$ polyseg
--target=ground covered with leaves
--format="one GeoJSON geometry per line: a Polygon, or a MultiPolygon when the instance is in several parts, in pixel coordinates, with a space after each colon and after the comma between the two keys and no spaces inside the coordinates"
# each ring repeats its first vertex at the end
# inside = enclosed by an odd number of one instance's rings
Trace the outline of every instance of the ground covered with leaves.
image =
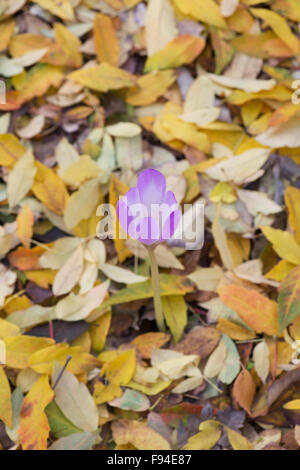
{"type": "MultiPolygon", "coordinates": [[[[0,449],[152,449],[298,449],[300,444],[300,370],[298,357],[300,341],[300,119],[298,100],[300,0],[34,0],[0,0],[0,111],[0,449]],[[159,333],[156,326],[147,252],[136,240],[118,238],[102,240],[97,237],[100,203],[113,204],[135,184],[140,171],[150,167],[162,172],[180,204],[205,204],[204,246],[190,251],[173,239],[157,247],[163,309],[168,331],[159,333]]],[[[193,224],[193,211],[189,211],[184,223],[193,224]]]]}

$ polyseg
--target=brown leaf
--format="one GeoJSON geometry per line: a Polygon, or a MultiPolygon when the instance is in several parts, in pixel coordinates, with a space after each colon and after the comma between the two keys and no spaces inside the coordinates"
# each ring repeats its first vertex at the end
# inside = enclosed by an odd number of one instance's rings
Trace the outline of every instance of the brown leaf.
{"type": "Polygon", "coordinates": [[[235,381],[233,388],[233,396],[239,405],[247,411],[251,416],[251,405],[253,401],[255,394],[256,389],[255,384],[251,375],[245,368],[240,373],[235,381]]]}
{"type": "Polygon", "coordinates": [[[199,355],[201,359],[205,358],[210,355],[217,345],[219,341],[220,337],[220,333],[214,328],[206,327],[196,327],[183,338],[173,349],[177,351],[188,355],[193,354],[199,355]]]}

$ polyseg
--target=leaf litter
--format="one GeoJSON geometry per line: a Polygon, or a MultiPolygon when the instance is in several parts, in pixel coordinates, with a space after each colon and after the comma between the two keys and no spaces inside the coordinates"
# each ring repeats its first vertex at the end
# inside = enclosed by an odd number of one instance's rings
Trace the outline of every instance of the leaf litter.
{"type": "MultiPolygon", "coordinates": [[[[299,345],[300,335],[300,158],[298,89],[300,5],[293,0],[266,2],[243,0],[98,0],[44,0],[8,2],[0,1],[0,74],[6,95],[0,104],[0,448],[31,450],[123,450],[298,449],[300,444],[299,421],[300,399],[299,345]],[[102,240],[95,235],[102,216],[97,206],[110,202],[115,208],[120,197],[135,185],[140,171],[151,167],[163,173],[179,204],[205,204],[204,243],[202,249],[189,251],[172,240],[155,248],[160,274],[162,301],[167,333],[156,330],[147,252],[137,240],[117,238],[102,240]]],[[[186,226],[193,226],[193,212],[184,215],[186,226]]]]}

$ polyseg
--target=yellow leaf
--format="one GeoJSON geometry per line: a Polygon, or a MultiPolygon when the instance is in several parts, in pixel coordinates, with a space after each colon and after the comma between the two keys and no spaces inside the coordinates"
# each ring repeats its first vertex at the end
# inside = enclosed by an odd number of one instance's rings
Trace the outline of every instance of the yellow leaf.
{"type": "Polygon", "coordinates": [[[29,363],[30,367],[38,373],[51,375],[53,371],[54,361],[59,362],[63,367],[67,359],[70,355],[72,358],[68,364],[66,371],[67,370],[75,375],[78,375],[84,373],[93,368],[99,366],[99,361],[93,356],[85,352],[82,347],[77,346],[71,347],[64,343],[56,344],[40,350],[30,356],[29,363]]]}
{"type": "Polygon", "coordinates": [[[103,64],[94,67],[84,68],[74,72],[69,75],[68,78],[86,87],[96,91],[102,92],[106,92],[110,90],[132,87],[135,83],[135,77],[124,70],[114,67],[107,63],[101,63],[103,64]]]}
{"type": "Polygon", "coordinates": [[[234,267],[239,265],[248,259],[250,253],[251,245],[250,240],[246,238],[243,238],[240,234],[236,233],[230,233],[226,235],[227,243],[233,259],[234,267]]]}
{"type": "Polygon", "coordinates": [[[32,186],[37,170],[35,165],[34,156],[30,150],[29,150],[17,161],[9,175],[7,185],[7,191],[9,206],[11,208],[15,207],[26,195],[28,193],[32,186]]]}
{"type": "Polygon", "coordinates": [[[71,164],[63,171],[59,173],[62,179],[67,185],[74,186],[78,186],[82,183],[92,178],[96,178],[100,171],[100,169],[96,162],[88,155],[82,155],[78,160],[71,164]]]}
{"type": "Polygon", "coordinates": [[[218,421],[208,420],[201,423],[199,427],[200,432],[194,435],[188,439],[188,442],[184,449],[187,450],[209,450],[216,445],[221,436],[222,432],[221,425],[218,421]]]}
{"type": "Polygon", "coordinates": [[[17,369],[24,369],[29,367],[29,359],[32,354],[37,351],[45,349],[54,344],[54,341],[50,338],[40,338],[31,336],[23,336],[19,336],[9,337],[3,338],[6,346],[6,366],[17,369]]]}
{"type": "Polygon", "coordinates": [[[179,67],[184,64],[188,64],[194,61],[194,60],[201,52],[204,49],[205,43],[204,39],[189,35],[181,35],[169,42],[165,47],[148,58],[145,65],[145,72],[152,72],[150,71],[179,67]]]}
{"type": "Polygon", "coordinates": [[[176,78],[172,70],[166,70],[164,71],[159,71],[141,76],[137,81],[137,86],[129,89],[126,95],[126,102],[133,106],[145,106],[149,105],[153,103],[175,82],[176,78]]]}
{"type": "Polygon", "coordinates": [[[54,212],[58,214],[63,214],[67,205],[68,199],[68,193],[64,183],[58,175],[54,171],[38,161],[36,161],[37,172],[36,174],[34,183],[32,187],[32,190],[36,197],[49,209],[54,212]]]}
{"type": "Polygon", "coordinates": [[[145,26],[147,50],[148,57],[161,49],[178,35],[178,31],[176,23],[175,13],[170,0],[149,0],[145,17],[145,26]]]}
{"type": "Polygon", "coordinates": [[[241,341],[250,339],[255,338],[256,334],[252,331],[245,328],[235,323],[221,317],[218,319],[218,323],[216,327],[217,329],[231,338],[235,340],[241,340],[241,341]]]}
{"type": "Polygon", "coordinates": [[[296,54],[298,53],[299,49],[299,41],[297,37],[293,34],[288,24],[284,18],[280,15],[270,10],[262,8],[251,8],[250,10],[253,15],[261,19],[272,28],[272,29],[289,48],[296,54]]]}
{"type": "Polygon", "coordinates": [[[2,51],[6,50],[14,31],[15,27],[15,22],[13,18],[11,18],[7,20],[0,23],[0,50],[2,51]]]}
{"type": "Polygon", "coordinates": [[[54,393],[49,384],[47,375],[43,375],[36,381],[23,401],[20,414],[20,438],[23,450],[47,450],[47,440],[49,435],[50,429],[46,415],[44,411],[46,407],[54,398],[54,393]]]}
{"type": "Polygon", "coordinates": [[[9,44],[9,51],[12,57],[19,57],[24,55],[35,50],[47,48],[52,44],[52,41],[45,36],[36,34],[25,33],[27,34],[20,34],[13,36],[9,44]]]}
{"type": "Polygon", "coordinates": [[[0,319],[0,339],[4,339],[5,337],[12,336],[16,336],[20,334],[20,330],[19,327],[1,318],[0,319]]]}
{"type": "Polygon", "coordinates": [[[84,254],[82,245],[79,245],[78,247],[67,260],[58,271],[54,280],[53,287],[53,291],[54,295],[59,296],[67,293],[71,291],[79,281],[83,270],[84,262],[84,254]]]}
{"type": "Polygon", "coordinates": [[[50,87],[52,86],[56,88],[58,87],[64,78],[61,67],[45,64],[36,64],[29,72],[18,75],[12,78],[13,83],[18,92],[18,98],[21,104],[32,99],[33,98],[43,96],[50,87]]]}
{"type": "Polygon", "coordinates": [[[0,165],[9,167],[13,167],[14,165],[19,159],[25,153],[26,149],[13,134],[2,134],[0,137],[0,165]]]}
{"type": "Polygon", "coordinates": [[[294,232],[295,237],[296,241],[300,244],[300,215],[299,211],[300,203],[300,190],[293,186],[288,186],[285,191],[285,201],[288,209],[289,219],[289,223],[294,232]]]}
{"type": "Polygon", "coordinates": [[[163,313],[165,317],[167,325],[170,329],[176,343],[180,340],[187,322],[187,307],[183,296],[177,295],[175,296],[166,296],[162,297],[162,303],[163,313]]]}
{"type": "Polygon", "coordinates": [[[224,230],[219,220],[220,216],[220,209],[221,207],[219,203],[217,210],[216,215],[214,219],[212,227],[212,231],[215,243],[216,246],[220,254],[223,263],[226,268],[230,270],[233,269],[234,265],[233,258],[229,247],[227,238],[224,230]]]}
{"type": "Polygon", "coordinates": [[[192,16],[199,21],[221,28],[228,28],[225,21],[221,14],[219,4],[218,6],[214,0],[206,0],[204,3],[203,0],[173,0],[177,8],[184,14],[192,16]]]}
{"type": "Polygon", "coordinates": [[[253,100],[245,104],[241,107],[241,114],[243,121],[244,125],[247,126],[251,124],[259,115],[261,111],[263,104],[261,101],[257,100],[253,100]]]}
{"type": "Polygon", "coordinates": [[[256,34],[251,34],[247,31],[248,34],[239,35],[234,38],[231,42],[232,46],[239,52],[248,55],[254,56],[260,58],[266,59],[270,57],[276,57],[280,58],[287,57],[292,57],[294,54],[292,50],[287,46],[285,42],[278,37],[270,30],[256,34]]]}
{"type": "Polygon", "coordinates": [[[80,51],[81,43],[79,39],[67,28],[63,24],[59,23],[55,23],[54,29],[55,37],[55,42],[49,49],[47,53],[43,58],[43,62],[48,63],[54,65],[59,65],[72,67],[77,68],[81,67],[82,63],[82,55],[80,51]]]}
{"type": "Polygon", "coordinates": [[[284,404],[283,407],[284,409],[291,410],[300,410],[300,399],[297,399],[290,401],[284,404]]]}
{"type": "Polygon", "coordinates": [[[34,215],[30,206],[27,201],[23,206],[20,212],[17,217],[17,232],[20,239],[22,243],[25,248],[29,248],[30,246],[33,233],[34,215]]]}
{"type": "Polygon", "coordinates": [[[284,102],[291,99],[292,92],[282,85],[276,85],[270,90],[264,90],[256,92],[247,92],[240,90],[233,91],[227,99],[228,102],[234,105],[242,105],[252,100],[259,99],[273,99],[277,101],[284,102]]]}
{"type": "Polygon", "coordinates": [[[114,28],[112,19],[108,16],[99,13],[95,16],[94,23],[94,37],[95,45],[99,61],[108,63],[113,66],[118,66],[120,50],[119,45],[118,39],[114,28]]]}
{"type": "Polygon", "coordinates": [[[235,450],[253,450],[253,447],[250,441],[243,436],[239,433],[233,430],[226,426],[224,426],[225,429],[227,433],[229,441],[234,451],[235,450]]]}
{"type": "Polygon", "coordinates": [[[162,127],[168,132],[172,139],[176,139],[181,140],[188,145],[206,153],[210,153],[211,146],[210,141],[206,134],[198,130],[195,124],[186,122],[180,119],[176,116],[170,114],[163,117],[161,123],[162,127]]]}
{"type": "Polygon", "coordinates": [[[10,385],[4,370],[3,366],[0,365],[0,418],[8,427],[12,428],[12,411],[11,392],[10,385]]]}
{"type": "Polygon", "coordinates": [[[74,18],[74,13],[72,5],[70,1],[71,0],[35,0],[35,4],[36,3],[53,14],[54,15],[64,20],[73,20],[74,18]]]}
{"type": "Polygon", "coordinates": [[[115,359],[104,364],[101,370],[101,376],[105,376],[109,385],[105,385],[101,382],[96,383],[94,391],[94,397],[96,404],[102,404],[122,395],[122,390],[119,386],[128,384],[134,375],[136,364],[135,350],[131,349],[121,354],[115,359]]]}
{"type": "Polygon", "coordinates": [[[171,448],[169,442],[160,434],[151,427],[141,422],[134,420],[126,420],[124,419],[115,421],[112,425],[112,434],[114,440],[118,446],[122,446],[131,443],[137,450],[170,450],[171,448]]]}
{"type": "Polygon", "coordinates": [[[283,370],[280,366],[288,365],[292,358],[294,351],[288,343],[284,342],[277,342],[277,346],[274,341],[273,343],[269,344],[269,353],[270,367],[270,371],[273,372],[275,363],[279,366],[276,369],[276,376],[282,374],[283,370]]]}
{"type": "MultiPolygon", "coordinates": [[[[4,307],[3,307],[8,316],[9,315],[14,312],[18,310],[23,310],[29,308],[31,305],[31,303],[27,296],[20,296],[16,297],[12,296],[13,297],[8,298],[6,303],[4,307]]],[[[5,335],[8,336],[15,336],[13,335],[5,335]]]]}
{"type": "Polygon", "coordinates": [[[292,0],[275,0],[274,3],[272,1],[272,8],[280,14],[284,14],[284,16],[291,20],[296,22],[300,22],[300,5],[298,1],[292,0]]]}
{"type": "Polygon", "coordinates": [[[223,303],[228,307],[235,311],[248,326],[258,333],[265,333],[271,336],[278,335],[277,303],[271,300],[252,289],[247,289],[237,285],[232,284],[224,286],[219,289],[219,294],[223,303]]]}
{"type": "Polygon", "coordinates": [[[157,395],[169,387],[172,382],[171,380],[166,381],[160,380],[159,379],[156,383],[146,384],[142,384],[132,381],[128,382],[128,387],[133,389],[134,390],[139,391],[147,395],[152,396],[157,395]]]}
{"type": "MultiPolygon", "coordinates": [[[[132,256],[131,251],[127,247],[125,243],[126,239],[123,235],[119,237],[119,233],[124,234],[124,232],[120,226],[119,221],[115,214],[111,214],[114,218],[114,228],[115,226],[114,241],[115,246],[118,256],[119,260],[121,263],[128,257],[132,256]]],[[[119,198],[125,194],[129,189],[127,185],[119,180],[116,176],[112,175],[110,180],[109,193],[109,203],[116,209],[119,198]]]]}
{"type": "Polygon", "coordinates": [[[84,183],[80,186],[79,190],[73,193],[70,197],[67,204],[64,216],[64,220],[67,228],[70,230],[74,228],[78,223],[89,218],[96,209],[97,204],[98,205],[100,197],[100,187],[98,179],[93,179],[84,183]]]}
{"type": "Polygon", "coordinates": [[[229,204],[234,202],[237,200],[237,196],[234,187],[232,186],[226,182],[218,182],[214,189],[210,192],[209,197],[211,201],[217,203],[221,201],[229,204]]]}
{"type": "Polygon", "coordinates": [[[289,262],[293,264],[300,265],[300,245],[298,245],[294,238],[289,232],[276,229],[269,227],[261,227],[262,232],[266,237],[272,244],[273,248],[280,257],[289,262]]]}
{"type": "Polygon", "coordinates": [[[108,332],[110,327],[111,321],[112,316],[111,311],[108,311],[103,314],[90,326],[89,331],[91,338],[92,343],[92,347],[96,352],[101,352],[105,345],[108,332]]]}
{"type": "Polygon", "coordinates": [[[140,2],[140,0],[106,0],[106,4],[107,3],[115,10],[120,10],[129,9],[133,8],[136,4],[140,2]]]}
{"type": "Polygon", "coordinates": [[[29,271],[25,271],[25,274],[27,278],[39,286],[45,289],[46,289],[51,285],[53,284],[56,274],[56,270],[45,269],[43,270],[29,271]]]}
{"type": "Polygon", "coordinates": [[[281,282],[289,273],[292,269],[293,269],[298,265],[289,262],[285,260],[282,260],[274,266],[270,271],[265,274],[266,277],[273,280],[281,282]]]}

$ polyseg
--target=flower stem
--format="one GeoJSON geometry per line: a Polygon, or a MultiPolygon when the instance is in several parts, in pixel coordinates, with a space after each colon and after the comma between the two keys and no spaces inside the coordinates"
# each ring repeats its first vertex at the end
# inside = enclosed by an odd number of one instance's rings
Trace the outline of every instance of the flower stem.
{"type": "Polygon", "coordinates": [[[163,313],[162,306],[160,288],[159,272],[157,263],[153,247],[149,246],[147,247],[150,261],[153,292],[154,305],[156,318],[157,326],[160,331],[165,331],[165,326],[163,313]]]}

